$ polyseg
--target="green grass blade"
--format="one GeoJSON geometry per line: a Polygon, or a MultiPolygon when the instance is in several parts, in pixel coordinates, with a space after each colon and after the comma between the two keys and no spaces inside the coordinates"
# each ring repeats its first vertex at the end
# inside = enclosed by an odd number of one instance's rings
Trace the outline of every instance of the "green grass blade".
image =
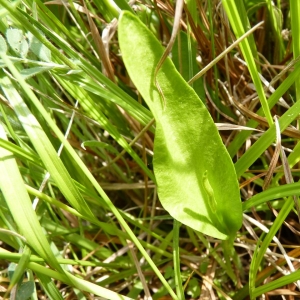
{"type": "MultiPolygon", "coordinates": [[[[295,60],[300,54],[300,38],[299,34],[300,30],[300,22],[299,18],[300,10],[300,5],[299,1],[290,1],[290,7],[291,21],[291,25],[293,40],[292,38],[293,50],[293,54],[295,60]]],[[[296,94],[296,98],[299,102],[300,96],[300,79],[299,77],[295,80],[296,94]]]]}
{"type": "Polygon", "coordinates": [[[186,299],[185,298],[184,293],[181,276],[180,260],[179,245],[179,237],[180,227],[181,223],[176,220],[174,220],[173,231],[174,231],[173,238],[173,252],[174,272],[176,286],[176,289],[177,297],[182,300],[186,299]]]}
{"type": "MultiPolygon", "coordinates": [[[[94,217],[88,206],[75,186],[70,176],[58,156],[51,143],[38,122],[32,114],[19,94],[9,81],[8,77],[3,77],[2,74],[1,82],[2,88],[7,97],[14,108],[19,118],[31,141],[45,166],[61,191],[72,206],[84,215],[93,219],[94,217]]],[[[33,103],[40,108],[40,112],[43,114],[44,109],[32,91],[28,87],[26,83],[14,66],[5,55],[0,55],[12,72],[14,76],[19,82],[26,93],[33,103]]],[[[53,121],[48,116],[48,125],[53,124],[53,121]]]]}
{"type": "Polygon", "coordinates": [[[28,266],[29,260],[30,262],[31,249],[27,246],[25,246],[22,252],[22,255],[17,265],[12,277],[11,282],[10,280],[9,290],[21,280],[19,279],[22,279],[25,272],[28,266]]]}
{"type": "MultiPolygon", "coordinates": [[[[235,167],[238,177],[242,175],[267,148],[271,145],[275,138],[275,127],[273,124],[260,138],[240,159],[236,162],[235,167]]],[[[286,127],[290,125],[295,118],[299,115],[300,111],[300,106],[298,101],[290,109],[285,112],[279,120],[280,130],[283,131],[286,127]]]]}
{"type": "Polygon", "coordinates": [[[118,130],[115,126],[113,126],[101,111],[97,105],[89,95],[86,91],[82,90],[77,84],[73,84],[60,78],[57,78],[61,84],[74,98],[78,99],[80,103],[89,116],[93,119],[99,122],[111,135],[133,158],[140,166],[143,170],[151,179],[151,180],[155,182],[155,178],[153,174],[147,167],[142,160],[127,143],[118,130]]]}
{"type": "MultiPolygon", "coordinates": [[[[247,65],[257,92],[265,115],[270,126],[273,122],[273,121],[263,87],[260,79],[258,75],[259,70],[257,68],[254,59],[258,57],[255,44],[253,37],[248,37],[241,42],[240,45],[243,55],[247,63],[247,65]]],[[[247,18],[247,14],[242,0],[223,0],[222,3],[225,9],[231,25],[236,36],[238,38],[244,34],[249,28],[249,22],[247,18]]]]}
{"type": "Polygon", "coordinates": [[[33,152],[29,152],[14,144],[10,142],[3,139],[0,139],[0,147],[1,147],[9,151],[15,155],[17,157],[22,160],[30,161],[32,163],[36,164],[40,166],[43,166],[42,162],[38,156],[34,153],[33,152]]]}
{"type": "Polygon", "coordinates": [[[296,183],[292,183],[270,188],[252,197],[243,203],[243,211],[248,211],[251,207],[255,207],[269,201],[295,195],[300,195],[300,183],[298,182],[296,183]]]}
{"type": "Polygon", "coordinates": [[[63,299],[62,295],[60,292],[53,281],[50,277],[40,273],[36,276],[38,276],[39,282],[45,291],[49,298],[50,299],[64,300],[63,299]]]}
{"type": "MultiPolygon", "coordinates": [[[[273,238],[278,231],[280,227],[281,227],[287,216],[290,212],[294,205],[294,202],[291,196],[285,202],[282,208],[276,218],[269,231],[266,235],[262,241],[262,243],[259,247],[259,251],[258,251],[256,259],[252,261],[251,270],[251,275],[249,276],[252,276],[253,280],[255,279],[259,268],[268,247],[273,238]]],[[[250,294],[253,298],[256,293],[255,283],[253,283],[253,289],[250,290],[250,294]]]]}
{"type": "Polygon", "coordinates": [[[300,270],[299,270],[284,276],[273,281],[267,283],[259,287],[255,288],[255,289],[252,293],[252,297],[255,298],[256,298],[260,296],[269,292],[269,291],[273,291],[281,287],[294,283],[299,280],[300,276],[300,270]]]}
{"type": "MultiPolygon", "coordinates": [[[[1,167],[0,178],[0,182],[1,190],[12,215],[21,233],[26,239],[29,246],[37,253],[53,268],[62,272],[62,270],[51,250],[49,244],[39,223],[36,215],[32,208],[30,199],[26,190],[16,162],[11,153],[0,147],[0,156],[1,158],[0,163],[1,167]]],[[[6,135],[2,126],[0,126],[0,135],[2,139],[6,139],[6,135]]]]}
{"type": "MultiPolygon", "coordinates": [[[[295,80],[299,77],[300,71],[299,65],[297,64],[295,68],[268,99],[269,108],[272,109],[279,100],[279,98],[283,96],[285,92],[287,92],[290,87],[291,87],[295,80]]],[[[231,157],[235,156],[238,150],[246,140],[251,134],[251,131],[241,131],[235,138],[229,146],[228,151],[231,157]]],[[[258,124],[255,120],[251,120],[245,125],[248,127],[256,128],[258,124]]],[[[261,116],[263,115],[263,111],[261,107],[256,113],[261,116]]]]}
{"type": "Polygon", "coordinates": [[[40,277],[39,273],[59,280],[63,282],[67,282],[79,289],[99,296],[107,299],[118,300],[132,300],[134,299],[119,294],[109,290],[100,286],[79,278],[75,277],[75,276],[68,273],[62,274],[46,268],[35,263],[29,263],[29,268],[36,272],[40,277]]]}
{"type": "Polygon", "coordinates": [[[275,38],[274,37],[275,43],[274,54],[275,62],[279,62],[282,60],[284,53],[285,50],[281,32],[282,30],[283,20],[281,20],[281,13],[274,4],[272,0],[266,0],[268,11],[270,17],[270,21],[272,28],[274,32],[275,38]]]}

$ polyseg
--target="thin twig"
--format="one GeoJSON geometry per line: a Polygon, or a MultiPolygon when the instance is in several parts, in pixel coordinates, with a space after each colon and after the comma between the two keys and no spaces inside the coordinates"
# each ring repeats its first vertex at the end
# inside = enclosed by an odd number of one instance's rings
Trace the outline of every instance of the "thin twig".
{"type": "Polygon", "coordinates": [[[154,81],[159,93],[163,100],[164,106],[165,107],[166,106],[165,99],[163,92],[161,88],[157,79],[157,75],[159,70],[167,57],[171,51],[171,50],[176,39],[177,34],[180,28],[181,17],[183,8],[183,5],[184,1],[182,0],[177,0],[176,3],[176,7],[175,11],[174,22],[171,37],[167,46],[155,69],[154,76],[154,81]]]}
{"type": "Polygon", "coordinates": [[[264,20],[253,27],[239,38],[230,46],[219,55],[211,62],[198,73],[192,78],[187,82],[190,84],[192,83],[201,77],[211,68],[227,54],[233,49],[244,39],[251,34],[257,29],[264,23],[264,20]]]}

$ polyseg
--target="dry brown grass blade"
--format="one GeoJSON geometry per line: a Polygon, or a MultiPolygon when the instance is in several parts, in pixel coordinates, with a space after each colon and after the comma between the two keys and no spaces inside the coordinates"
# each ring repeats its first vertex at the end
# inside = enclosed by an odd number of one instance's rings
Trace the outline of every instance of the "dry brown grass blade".
{"type": "Polygon", "coordinates": [[[103,66],[103,73],[106,74],[109,79],[113,82],[115,82],[114,73],[112,65],[108,54],[105,49],[105,47],[97,27],[96,26],[92,18],[91,17],[89,12],[85,3],[85,1],[83,1],[84,7],[88,20],[91,32],[93,38],[103,66]]]}
{"type": "MultiPolygon", "coordinates": [[[[88,11],[86,11],[86,9],[80,5],[74,2],[72,4],[77,11],[85,14],[89,14],[91,17],[96,19],[102,22],[105,22],[104,19],[102,19],[98,16],[88,11]]],[[[46,2],[45,1],[45,5],[65,5],[70,7],[72,5],[66,1],[65,0],[63,4],[63,1],[59,0],[55,0],[46,2]]]]}
{"type": "MultiPolygon", "coordinates": [[[[195,264],[188,261],[189,260],[182,259],[182,263],[183,263],[187,266],[194,272],[203,279],[203,281],[207,282],[213,289],[219,293],[227,300],[232,300],[232,298],[226,294],[223,290],[214,283],[212,279],[208,278],[208,276],[203,275],[199,270],[199,266],[195,265],[195,264]]],[[[201,298],[202,300],[202,297],[201,298]]]]}
{"type": "Polygon", "coordinates": [[[263,132],[263,131],[249,127],[238,125],[227,123],[215,123],[215,124],[219,131],[224,130],[245,130],[254,131],[263,132]]]}
{"type": "MultiPolygon", "coordinates": [[[[236,123],[236,120],[227,115],[219,109],[211,97],[207,87],[206,74],[203,78],[204,88],[207,99],[209,102],[217,112],[228,120],[233,123],[236,123]]],[[[223,82],[219,81],[222,86],[227,94],[229,94],[223,82]]]]}
{"type": "MultiPolygon", "coordinates": [[[[230,95],[225,85],[222,81],[218,80],[219,84],[220,83],[224,90],[229,100],[229,102],[239,110],[239,112],[248,117],[251,119],[255,120],[257,122],[261,125],[268,127],[269,125],[266,119],[266,118],[263,117],[255,113],[251,110],[245,107],[245,106],[238,102],[234,96],[230,95]]],[[[286,135],[290,137],[299,139],[300,137],[300,131],[290,126],[284,130],[282,134],[286,135]]],[[[213,106],[215,107],[214,103],[213,106]]],[[[227,116],[224,117],[228,118],[227,116]]],[[[224,115],[223,112],[222,115],[224,115]]]]}
{"type": "MultiPolygon", "coordinates": [[[[265,180],[264,182],[263,189],[265,190],[268,186],[270,182],[271,177],[273,174],[275,170],[279,154],[278,153],[278,148],[280,152],[281,150],[281,157],[284,171],[285,177],[287,183],[294,183],[293,178],[285,153],[281,144],[280,128],[277,116],[274,117],[274,118],[276,130],[276,149],[271,162],[270,167],[265,180]]],[[[294,195],[293,197],[298,216],[299,222],[300,224],[300,213],[298,201],[298,197],[294,195]]],[[[284,220],[284,224],[294,233],[298,235],[300,234],[300,232],[298,231],[288,223],[284,220]]],[[[274,209],[272,207],[269,201],[267,204],[270,209],[274,214],[276,217],[279,213],[274,209]]]]}
{"type": "MultiPolygon", "coordinates": [[[[267,173],[268,172],[263,172],[259,174],[255,176],[254,176],[249,179],[246,180],[239,185],[240,190],[241,189],[250,184],[250,183],[255,181],[255,180],[260,178],[266,175],[267,173]]],[[[250,170],[249,172],[251,172],[250,170]]]]}
{"type": "Polygon", "coordinates": [[[270,163],[268,171],[264,181],[263,188],[263,190],[266,190],[269,186],[275,169],[278,162],[279,154],[280,156],[281,142],[281,135],[279,126],[278,121],[276,115],[274,118],[275,122],[276,134],[276,145],[274,153],[270,163]]]}
{"type": "MultiPolygon", "coordinates": [[[[262,188],[264,189],[262,190],[266,190],[269,186],[277,164],[280,153],[281,145],[281,138],[280,129],[278,121],[277,116],[274,116],[275,125],[276,131],[276,144],[274,153],[270,163],[269,168],[266,175],[262,188]]],[[[273,213],[276,217],[278,215],[277,211],[274,209],[269,201],[267,201],[267,204],[269,208],[273,213]]]]}
{"type": "Polygon", "coordinates": [[[173,27],[171,37],[169,42],[165,50],[156,67],[155,70],[154,74],[155,84],[163,100],[164,106],[166,105],[165,100],[162,89],[161,88],[157,80],[157,74],[163,63],[171,51],[171,50],[176,39],[177,34],[180,28],[181,18],[183,7],[184,0],[177,0],[176,3],[175,13],[173,27]]]}
{"type": "MultiPolygon", "coordinates": [[[[257,275],[256,281],[258,282],[264,278],[269,274],[274,272],[274,268],[275,269],[273,265],[270,265],[260,272],[257,275]]],[[[300,254],[300,248],[296,248],[287,253],[287,255],[291,258],[298,258],[300,254]]],[[[286,262],[285,258],[283,257],[281,258],[280,258],[275,262],[277,266],[283,266],[286,262]]]]}
{"type": "MultiPolygon", "coordinates": [[[[126,190],[146,189],[144,182],[136,183],[114,183],[100,182],[101,187],[105,190],[109,191],[126,190]]],[[[146,187],[150,189],[155,188],[155,184],[151,181],[149,181],[146,187]]]]}
{"type": "MultiPolygon", "coordinates": [[[[254,120],[262,125],[267,127],[269,126],[267,120],[263,117],[260,116],[248,109],[243,105],[238,102],[235,98],[231,96],[231,98],[233,102],[239,111],[244,114],[248,117],[254,120]]],[[[292,127],[288,127],[281,133],[290,137],[300,139],[300,131],[292,127]]]]}
{"type": "Polygon", "coordinates": [[[135,247],[133,243],[129,240],[127,240],[127,242],[129,249],[131,255],[134,262],[134,264],[137,270],[138,274],[139,277],[145,293],[145,295],[144,299],[147,300],[152,300],[152,299],[149,288],[148,287],[147,282],[144,275],[139,261],[135,252],[135,247]]]}
{"type": "Polygon", "coordinates": [[[244,39],[251,34],[263,24],[265,22],[261,22],[259,23],[253,27],[243,35],[239,38],[230,46],[219,55],[211,62],[206,66],[198,73],[192,78],[190,79],[188,83],[191,84],[202,76],[210,69],[227,54],[233,49],[244,39]]]}

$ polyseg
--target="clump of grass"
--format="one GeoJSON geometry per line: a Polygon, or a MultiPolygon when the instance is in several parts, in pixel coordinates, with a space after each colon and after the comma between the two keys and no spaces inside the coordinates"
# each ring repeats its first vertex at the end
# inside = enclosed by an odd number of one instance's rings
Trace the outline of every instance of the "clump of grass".
{"type": "Polygon", "coordinates": [[[175,3],[167,1],[140,1],[133,4],[125,1],[111,1],[74,3],[29,1],[9,2],[0,0],[1,8],[1,109],[0,144],[1,165],[0,184],[1,190],[0,231],[1,297],[68,299],[134,299],[145,298],[202,299],[206,297],[244,299],[249,296],[299,295],[297,237],[299,233],[298,184],[299,171],[297,167],[299,160],[297,118],[300,111],[299,96],[299,9],[296,1],[274,5],[271,1],[253,6],[251,1],[231,1],[215,2],[187,1],[184,5],[180,23],[180,34],[171,50],[174,63],[187,82],[211,62],[211,68],[190,84],[206,105],[215,122],[227,124],[220,134],[234,163],[240,186],[244,217],[243,226],[235,236],[234,251],[228,256],[227,245],[177,223],[163,210],[157,197],[152,165],[155,130],[152,114],[132,83],[123,63],[118,43],[116,19],[122,9],[136,13],[165,47],[169,42],[174,22],[175,3]],[[225,55],[225,50],[252,27],[263,20],[261,27],[225,55]],[[186,51],[182,52],[182,39],[187,41],[186,51]],[[217,62],[216,58],[223,53],[223,58],[217,62]]]}

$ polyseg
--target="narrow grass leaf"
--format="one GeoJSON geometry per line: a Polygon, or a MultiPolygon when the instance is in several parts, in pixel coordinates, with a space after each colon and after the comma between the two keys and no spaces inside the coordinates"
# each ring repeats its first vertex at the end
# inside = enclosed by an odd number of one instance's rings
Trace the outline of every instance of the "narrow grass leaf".
{"type": "Polygon", "coordinates": [[[147,175],[151,180],[155,181],[153,174],[147,167],[142,160],[128,144],[122,136],[117,128],[111,124],[107,118],[97,105],[89,95],[87,91],[83,90],[81,87],[74,84],[61,78],[56,78],[61,84],[74,98],[78,99],[80,103],[83,108],[91,118],[95,120],[101,124],[105,130],[107,130],[114,139],[129,153],[140,166],[147,175]]]}
{"type": "MultiPolygon", "coordinates": [[[[178,37],[176,40],[174,46],[172,50],[172,60],[178,71],[186,81],[193,77],[199,71],[199,67],[196,60],[196,45],[193,39],[185,34],[187,33],[180,31],[180,39],[178,37]],[[191,51],[189,51],[189,41],[191,45],[191,51]],[[180,44],[179,41],[180,40],[180,44]]],[[[196,82],[192,83],[191,85],[199,97],[203,101],[205,98],[205,92],[203,84],[203,78],[199,78],[196,82]]],[[[195,1],[190,1],[193,2],[195,1]]]]}
{"type": "MultiPolygon", "coordinates": [[[[245,39],[240,43],[240,47],[247,63],[247,65],[257,92],[265,115],[268,121],[269,125],[273,124],[272,118],[266,97],[262,85],[261,81],[258,75],[258,70],[255,63],[255,58],[258,57],[255,44],[253,37],[251,36],[245,39]]],[[[223,0],[222,3],[226,11],[228,18],[236,36],[238,38],[244,34],[250,27],[243,1],[241,0],[223,0]]]]}
{"type": "MultiPolygon", "coordinates": [[[[14,158],[10,152],[0,147],[0,165],[1,169],[0,176],[0,184],[1,190],[11,213],[21,233],[26,239],[29,246],[39,255],[53,268],[61,271],[61,268],[53,254],[43,231],[39,223],[36,215],[32,208],[31,200],[27,192],[16,162],[14,158]]],[[[6,135],[2,126],[0,126],[0,135],[2,139],[6,139],[6,135]]]]}
{"type": "Polygon", "coordinates": [[[181,276],[180,259],[179,237],[180,233],[180,229],[181,223],[174,219],[173,226],[174,233],[173,238],[173,253],[174,273],[175,281],[176,285],[176,289],[177,295],[179,299],[184,300],[185,298],[184,293],[181,276]]]}
{"type": "Polygon", "coordinates": [[[116,300],[132,300],[134,299],[119,294],[113,291],[107,289],[98,285],[82,279],[78,278],[71,274],[67,273],[62,274],[52,270],[44,267],[35,263],[29,263],[29,268],[36,272],[40,277],[40,274],[48,276],[69,284],[83,291],[85,291],[107,299],[116,300]]]}
{"type": "MultiPolygon", "coordinates": [[[[275,126],[274,123],[260,138],[260,139],[251,146],[240,159],[236,162],[235,167],[238,177],[242,175],[255,161],[273,142],[276,134],[275,126]]],[[[280,117],[279,122],[281,132],[290,125],[295,118],[299,115],[300,111],[300,106],[299,102],[297,102],[280,117]]]]}
{"type": "MultiPolygon", "coordinates": [[[[299,77],[300,73],[300,68],[298,67],[294,69],[269,98],[268,101],[269,108],[272,109],[277,102],[278,102],[280,97],[284,95],[284,94],[291,86],[294,82],[297,77],[299,77]]],[[[242,145],[251,134],[251,132],[249,132],[241,131],[235,138],[231,143],[228,148],[228,152],[232,158],[238,151],[242,145]]],[[[247,122],[246,126],[255,128],[259,124],[255,120],[251,120],[247,122]]],[[[261,116],[263,115],[263,111],[261,107],[256,113],[261,116]]]]}
{"type": "MultiPolygon", "coordinates": [[[[292,37],[293,55],[295,60],[300,54],[300,37],[299,33],[300,27],[299,12],[300,14],[300,5],[299,1],[290,1],[290,10],[291,26],[293,39],[292,37]]],[[[299,100],[300,94],[300,77],[299,77],[295,79],[296,95],[296,99],[299,100]]]]}
{"type": "MultiPolygon", "coordinates": [[[[281,61],[283,58],[284,50],[285,52],[283,39],[282,37],[283,35],[281,34],[282,30],[283,22],[281,14],[282,12],[278,10],[273,1],[269,0],[266,0],[270,21],[275,37],[274,39],[275,43],[274,51],[275,61],[281,61]]],[[[292,6],[291,8],[291,13],[292,11],[292,6]]],[[[294,55],[296,54],[295,52],[294,55]]]]}
{"type": "Polygon", "coordinates": [[[30,162],[40,166],[44,166],[43,165],[39,157],[35,154],[31,152],[29,152],[14,144],[6,140],[0,138],[0,147],[1,147],[9,151],[15,155],[17,157],[22,160],[25,160],[30,161],[30,162]]]}
{"type": "Polygon", "coordinates": [[[63,300],[62,294],[59,291],[51,277],[41,274],[37,274],[37,276],[39,280],[39,282],[45,291],[49,298],[49,299],[62,300],[63,300]]]}
{"type": "Polygon", "coordinates": [[[249,210],[252,207],[256,207],[269,201],[295,195],[300,195],[300,183],[298,182],[296,183],[287,184],[280,186],[272,187],[267,190],[257,194],[249,199],[250,200],[244,201],[242,206],[244,212],[249,210]]]}
{"type": "MultiPolygon", "coordinates": [[[[45,166],[64,195],[71,205],[85,216],[94,217],[88,206],[75,186],[70,176],[58,156],[53,146],[37,121],[26,105],[22,98],[14,87],[10,82],[8,78],[2,75],[1,81],[2,89],[8,99],[15,110],[17,115],[45,166]]],[[[2,56],[2,58],[9,66],[18,80],[33,102],[38,101],[33,93],[29,89],[21,76],[11,63],[7,57],[2,56]]]]}
{"type": "MultiPolygon", "coordinates": [[[[66,198],[72,205],[76,209],[92,222],[101,226],[99,222],[91,212],[89,208],[66,171],[65,167],[62,164],[48,139],[33,116],[28,110],[28,109],[18,93],[14,91],[16,98],[12,97],[13,100],[18,101],[16,104],[22,103],[22,107],[17,105],[17,108],[22,109],[17,113],[22,116],[25,114],[24,119],[28,122],[27,133],[28,135],[33,134],[31,140],[49,172],[62,192],[67,194],[66,198]],[[41,133],[39,136],[41,140],[36,139],[36,134],[41,133]],[[45,141],[50,144],[45,148],[45,141]],[[34,118],[34,124],[30,123],[34,118]],[[25,118],[30,115],[30,118],[25,118]],[[59,180],[61,177],[62,181],[59,180]]],[[[122,217],[118,210],[112,203],[99,184],[78,156],[72,147],[65,140],[62,134],[36,97],[26,84],[24,80],[5,55],[0,53],[1,57],[10,68],[26,93],[37,108],[48,124],[50,128],[54,131],[64,145],[66,149],[72,157],[74,161],[91,182],[102,197],[104,202],[116,217],[124,229],[140,251],[170,294],[174,299],[178,299],[176,295],[172,290],[170,286],[147,253],[140,242],[122,217]]],[[[10,91],[10,83],[6,81],[6,85],[9,86],[8,91],[10,91]]],[[[68,61],[68,64],[72,65],[72,63],[68,61]]]]}
{"type": "Polygon", "coordinates": [[[280,287],[286,286],[296,282],[300,277],[300,270],[298,270],[290,274],[282,276],[282,277],[267,283],[253,290],[252,295],[252,296],[254,299],[262,295],[271,291],[275,291],[280,287]]]}
{"type": "MultiPolygon", "coordinates": [[[[286,218],[290,212],[294,205],[294,202],[291,196],[285,202],[271,227],[269,231],[266,235],[262,240],[262,243],[258,252],[255,260],[251,262],[250,272],[249,276],[253,278],[253,281],[255,277],[256,278],[258,270],[269,245],[275,235],[281,227],[286,218]]],[[[254,299],[256,292],[255,283],[253,283],[253,286],[251,290],[250,288],[250,294],[254,299]]]]}
{"type": "Polygon", "coordinates": [[[25,246],[23,250],[22,255],[13,273],[13,275],[10,281],[10,284],[9,289],[10,289],[20,281],[23,277],[26,269],[30,260],[31,251],[29,247],[27,246],[25,246]]]}

